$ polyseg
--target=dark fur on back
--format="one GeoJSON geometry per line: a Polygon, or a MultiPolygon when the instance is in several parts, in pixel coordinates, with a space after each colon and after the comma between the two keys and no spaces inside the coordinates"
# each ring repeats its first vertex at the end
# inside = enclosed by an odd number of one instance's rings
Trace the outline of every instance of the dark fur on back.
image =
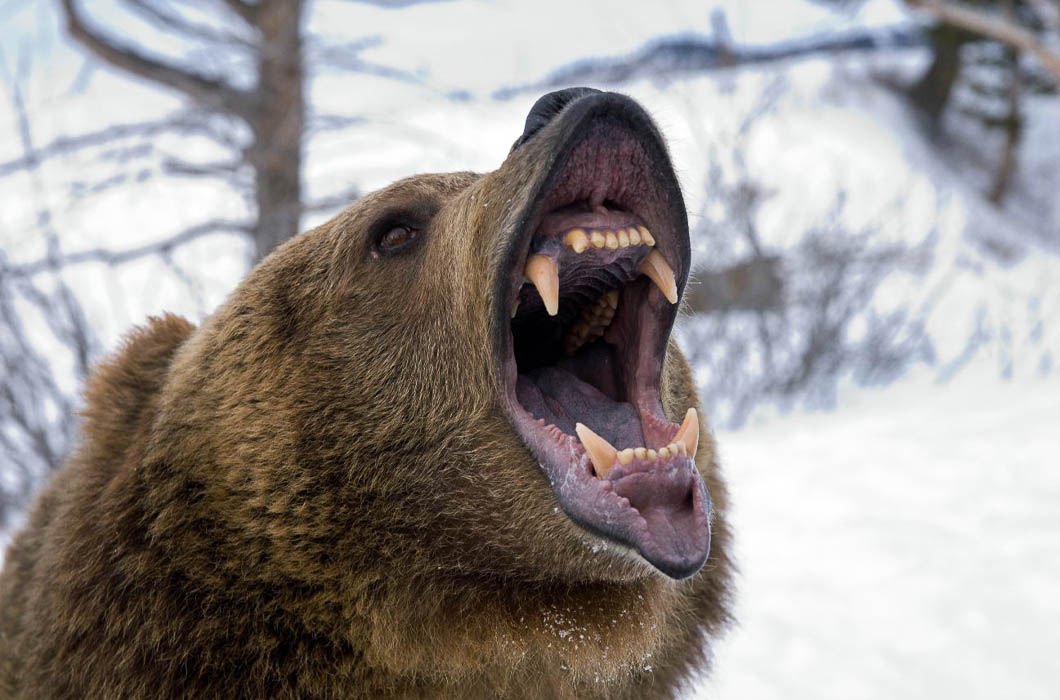
{"type": "MultiPolygon", "coordinates": [[[[592,552],[582,531],[558,510],[547,483],[499,408],[489,340],[493,283],[501,253],[497,233],[511,226],[505,204],[528,196],[528,173],[548,154],[548,128],[493,173],[417,176],[370,195],[326,225],[294,239],[263,262],[201,329],[173,316],[153,320],[97,370],[87,389],[83,445],[41,494],[26,527],[11,544],[0,583],[0,698],[171,698],[670,697],[707,660],[708,642],[726,624],[731,571],[725,494],[706,427],[697,460],[714,502],[713,547],[704,571],[685,581],[673,582],[631,559],[592,552]],[[422,213],[425,240],[412,255],[380,262],[367,253],[371,233],[395,211],[422,213]]],[[[671,343],[664,370],[662,403],[673,421],[697,403],[688,365],[671,343]]]]}

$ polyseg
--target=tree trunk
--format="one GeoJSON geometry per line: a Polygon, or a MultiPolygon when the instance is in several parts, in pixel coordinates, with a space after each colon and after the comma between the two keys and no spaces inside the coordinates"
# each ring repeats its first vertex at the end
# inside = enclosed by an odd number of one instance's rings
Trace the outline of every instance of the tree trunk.
{"type": "Polygon", "coordinates": [[[967,32],[947,25],[937,25],[931,32],[931,43],[933,51],[932,63],[910,91],[910,96],[918,108],[929,118],[933,125],[937,125],[949,102],[952,90],[961,72],[961,47],[972,38],[967,32]]]}
{"type": "Polygon", "coordinates": [[[1002,204],[1007,193],[1017,165],[1017,155],[1022,133],[1022,120],[1020,99],[1022,90],[1020,56],[1014,49],[1008,48],[1006,52],[1009,65],[1009,82],[1007,88],[1007,115],[1003,125],[1005,139],[993,184],[988,196],[991,202],[998,207],[1002,204]]]}
{"type": "Polygon", "coordinates": [[[255,261],[260,260],[278,245],[299,232],[302,208],[301,189],[302,140],[305,120],[305,107],[303,89],[304,72],[302,32],[304,0],[265,0],[259,4],[258,25],[261,49],[259,54],[258,81],[255,97],[258,103],[250,125],[253,139],[247,154],[255,174],[255,191],[257,218],[252,230],[255,247],[255,261]]]}

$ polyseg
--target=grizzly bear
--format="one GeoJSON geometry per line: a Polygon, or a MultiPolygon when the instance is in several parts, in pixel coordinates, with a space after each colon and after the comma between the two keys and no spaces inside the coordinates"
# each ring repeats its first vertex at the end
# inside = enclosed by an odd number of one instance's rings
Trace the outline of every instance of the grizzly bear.
{"type": "Polygon", "coordinates": [[[255,268],[223,305],[198,328],[175,316],[152,319],[96,370],[86,389],[82,444],[42,493],[7,554],[0,585],[0,696],[8,698],[671,698],[710,662],[710,643],[727,624],[731,571],[725,494],[710,433],[699,415],[691,370],[670,337],[691,262],[684,201],[663,140],[644,109],[626,96],[581,88],[545,95],[534,107],[518,140],[495,172],[416,175],[364,197],[329,222],[284,244],[255,268]]]}

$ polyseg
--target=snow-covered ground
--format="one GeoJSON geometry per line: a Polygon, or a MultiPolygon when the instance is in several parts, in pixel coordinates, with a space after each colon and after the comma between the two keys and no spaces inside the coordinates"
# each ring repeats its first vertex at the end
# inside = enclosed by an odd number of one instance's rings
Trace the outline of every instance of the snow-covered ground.
{"type": "Polygon", "coordinates": [[[834,412],[791,415],[718,436],[732,497],[740,576],[736,626],[718,648],[715,677],[703,683],[691,697],[748,700],[964,699],[1056,699],[1060,690],[1060,442],[1060,378],[1005,382],[992,373],[972,370],[945,386],[925,377],[906,380],[885,389],[849,392],[834,412]]]}

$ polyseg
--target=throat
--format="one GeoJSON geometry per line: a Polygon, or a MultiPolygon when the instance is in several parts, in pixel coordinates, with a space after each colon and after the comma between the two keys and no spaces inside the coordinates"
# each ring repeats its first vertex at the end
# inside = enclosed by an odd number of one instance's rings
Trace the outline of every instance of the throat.
{"type": "Polygon", "coordinates": [[[597,342],[581,351],[573,357],[564,358],[553,364],[535,368],[519,374],[516,388],[519,402],[537,419],[556,426],[568,435],[574,435],[576,423],[589,424],[599,434],[620,449],[644,444],[645,440],[636,408],[626,400],[625,387],[613,357],[612,349],[602,342],[597,342]]]}

